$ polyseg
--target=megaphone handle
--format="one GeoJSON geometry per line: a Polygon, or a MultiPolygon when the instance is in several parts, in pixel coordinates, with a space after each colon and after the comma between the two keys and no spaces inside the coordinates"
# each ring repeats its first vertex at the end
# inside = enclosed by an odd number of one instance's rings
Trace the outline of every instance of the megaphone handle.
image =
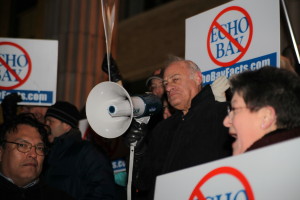
{"type": "Polygon", "coordinates": [[[136,141],[130,144],[130,155],[129,170],[128,178],[127,189],[127,200],[131,200],[131,193],[132,179],[133,165],[134,157],[134,153],[135,147],[137,143],[137,141],[136,141]]]}

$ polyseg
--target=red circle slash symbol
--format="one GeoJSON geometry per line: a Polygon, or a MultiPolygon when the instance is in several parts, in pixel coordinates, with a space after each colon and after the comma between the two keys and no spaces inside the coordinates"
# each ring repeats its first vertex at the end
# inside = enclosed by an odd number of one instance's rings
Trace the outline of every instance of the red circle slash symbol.
{"type": "Polygon", "coordinates": [[[242,184],[245,190],[247,197],[248,200],[254,200],[254,195],[251,187],[248,181],[244,175],[241,172],[234,168],[230,167],[222,167],[215,169],[204,176],[196,186],[190,196],[189,200],[193,200],[195,199],[202,200],[206,200],[205,196],[204,195],[200,189],[208,180],[219,175],[226,174],[232,175],[234,177],[242,184]]]}
{"type": "Polygon", "coordinates": [[[240,7],[236,6],[231,6],[221,11],[216,17],[213,21],[209,29],[207,39],[207,48],[209,56],[214,63],[220,66],[225,67],[233,65],[237,62],[244,56],[248,49],[250,45],[252,39],[253,33],[253,26],[252,21],[250,16],[246,10],[240,7]],[[227,20],[230,18],[235,18],[236,15],[243,16],[239,21],[236,19],[231,22],[221,24],[217,21],[227,20]],[[211,45],[216,45],[214,50],[211,45]],[[215,43],[220,40],[224,42],[215,43]],[[220,52],[222,52],[222,56],[219,56],[220,52]],[[228,60],[223,60],[226,56],[228,60]],[[213,50],[217,53],[212,53],[213,50]],[[228,57],[227,52],[230,52],[228,57]],[[228,42],[226,46],[225,41],[228,42]],[[231,17],[226,17],[228,15],[231,17]],[[247,35],[249,37],[244,37],[247,35]]]}
{"type": "MultiPolygon", "coordinates": [[[[15,48],[22,53],[23,53],[26,59],[27,65],[27,71],[24,75],[24,73],[20,76],[13,68],[13,66],[9,66],[8,62],[6,62],[0,55],[0,64],[3,65],[7,72],[10,76],[15,78],[15,79],[14,83],[10,85],[6,86],[4,86],[4,80],[3,76],[0,81],[2,82],[0,86],[0,89],[7,90],[15,89],[16,88],[22,85],[26,82],[29,77],[31,73],[32,67],[32,63],[28,53],[27,52],[24,48],[19,45],[15,43],[9,42],[0,42],[0,50],[1,48],[1,47],[6,46],[6,49],[11,48],[9,49],[13,49],[15,48]]],[[[8,82],[12,82],[14,81],[8,80],[10,81],[5,81],[8,82]]],[[[4,54],[1,55],[4,56],[4,54]]]]}

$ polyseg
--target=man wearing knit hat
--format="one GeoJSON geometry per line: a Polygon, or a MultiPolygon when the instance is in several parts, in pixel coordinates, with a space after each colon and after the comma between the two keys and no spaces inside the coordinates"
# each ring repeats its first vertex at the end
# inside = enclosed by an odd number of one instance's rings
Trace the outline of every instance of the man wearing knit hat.
{"type": "Polygon", "coordinates": [[[60,136],[72,130],[72,132],[76,132],[77,131],[78,123],[80,119],[80,114],[76,107],[73,105],[67,102],[63,101],[57,101],[53,106],[49,107],[49,108],[46,113],[46,124],[50,126],[51,130],[51,135],[49,135],[49,141],[52,143],[54,139],[55,138],[60,136]],[[71,129],[73,128],[74,130],[71,129]]]}
{"type": "Polygon", "coordinates": [[[149,91],[160,98],[162,98],[165,91],[164,92],[163,81],[161,69],[159,69],[155,71],[154,72],[146,81],[146,86],[148,87],[149,91]]]}
{"type": "Polygon", "coordinates": [[[45,163],[44,180],[50,185],[66,192],[77,199],[115,199],[115,189],[113,173],[111,163],[104,153],[99,151],[90,142],[81,140],[81,134],[78,128],[78,123],[80,118],[80,114],[77,108],[73,105],[64,101],[58,101],[48,109],[45,117],[46,119],[46,124],[51,128],[51,133],[48,138],[52,146],[45,163]]]}

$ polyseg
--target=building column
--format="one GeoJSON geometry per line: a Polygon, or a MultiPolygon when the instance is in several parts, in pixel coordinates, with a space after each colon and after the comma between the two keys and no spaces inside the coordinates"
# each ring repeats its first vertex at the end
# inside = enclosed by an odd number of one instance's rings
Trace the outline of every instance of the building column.
{"type": "MultiPolygon", "coordinates": [[[[57,100],[65,100],[75,104],[78,108],[82,108],[85,104],[88,95],[91,89],[97,84],[108,79],[106,74],[102,71],[101,67],[103,58],[106,51],[105,42],[105,38],[101,8],[101,0],[47,0],[46,6],[45,23],[45,38],[50,39],[56,39],[59,41],[58,58],[57,94],[57,100]]],[[[116,41],[115,43],[116,33],[116,21],[115,23],[112,44],[112,52],[115,56],[116,41]]],[[[118,5],[115,10],[117,12],[118,5]]],[[[116,0],[116,4],[119,2],[116,0]]]]}

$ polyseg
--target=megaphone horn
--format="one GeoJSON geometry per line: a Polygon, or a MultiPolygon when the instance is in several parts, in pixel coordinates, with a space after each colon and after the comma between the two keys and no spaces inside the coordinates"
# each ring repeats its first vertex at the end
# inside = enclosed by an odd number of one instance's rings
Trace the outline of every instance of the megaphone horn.
{"type": "Polygon", "coordinates": [[[133,116],[133,107],[132,102],[129,95],[125,89],[116,83],[107,81],[97,84],[91,91],[88,96],[86,104],[86,111],[87,119],[91,127],[97,134],[106,138],[114,138],[119,136],[123,134],[129,127],[131,123],[133,116]]]}
{"type": "Polygon", "coordinates": [[[131,97],[123,87],[116,83],[112,82],[102,82],[95,86],[91,91],[88,96],[86,104],[86,111],[87,119],[89,123],[92,128],[97,134],[106,138],[114,138],[119,136],[123,134],[129,127],[131,123],[133,117],[140,118],[144,116],[150,116],[159,112],[162,108],[162,104],[160,99],[156,96],[152,94],[148,94],[138,95],[131,97]]]}

